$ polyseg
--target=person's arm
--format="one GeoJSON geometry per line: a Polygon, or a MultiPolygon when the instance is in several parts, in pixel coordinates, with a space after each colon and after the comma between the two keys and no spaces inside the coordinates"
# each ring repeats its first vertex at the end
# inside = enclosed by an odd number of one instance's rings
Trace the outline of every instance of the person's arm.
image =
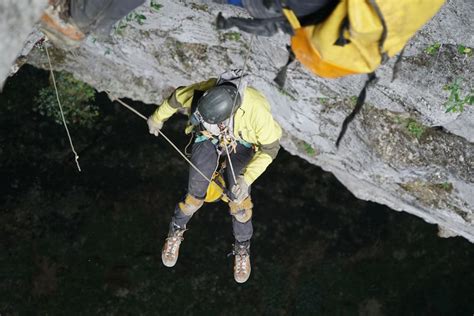
{"type": "MultiPolygon", "coordinates": [[[[278,123],[274,120],[272,115],[269,110],[269,106],[258,106],[250,122],[252,122],[252,127],[255,131],[258,143],[256,144],[257,150],[254,156],[247,166],[243,175],[246,183],[250,185],[263,173],[277,155],[280,148],[280,139],[282,134],[282,130],[278,123]]],[[[265,98],[263,102],[267,102],[265,98]]]]}
{"type": "Polygon", "coordinates": [[[194,90],[200,90],[205,91],[212,87],[216,84],[216,78],[211,78],[211,79],[188,86],[183,86],[176,89],[169,98],[164,101],[156,110],[150,117],[154,122],[159,123],[159,122],[163,123],[168,119],[174,114],[181,108],[190,108],[194,94],[194,90]]]}

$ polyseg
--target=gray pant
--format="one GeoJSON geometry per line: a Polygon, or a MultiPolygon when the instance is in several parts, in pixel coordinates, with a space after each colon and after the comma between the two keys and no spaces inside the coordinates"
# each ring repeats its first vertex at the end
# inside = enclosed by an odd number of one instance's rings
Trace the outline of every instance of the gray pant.
{"type": "Polygon", "coordinates": [[[103,36],[104,37],[109,35],[112,29],[113,25],[128,14],[133,10],[144,3],[146,0],[71,0],[70,9],[71,18],[80,29],[83,32],[87,34],[91,32],[99,37],[103,36]]]}
{"type": "MultiPolygon", "coordinates": [[[[214,144],[209,140],[198,142],[193,144],[191,160],[207,178],[211,178],[218,164],[219,155],[214,144]]],[[[230,151],[230,157],[237,178],[242,173],[254,154],[254,150],[238,143],[235,153],[230,151]]],[[[190,167],[189,172],[188,193],[194,197],[200,199],[204,199],[206,194],[209,183],[194,168],[190,167]]],[[[253,232],[253,227],[251,219],[244,223],[237,221],[234,216],[232,219],[233,233],[236,240],[242,242],[249,240],[252,236],[253,232]]],[[[193,215],[185,215],[177,204],[173,217],[172,216],[171,226],[175,225],[184,228],[193,215]]],[[[226,185],[229,190],[235,183],[232,175],[230,166],[228,160],[225,176],[226,185]]]]}

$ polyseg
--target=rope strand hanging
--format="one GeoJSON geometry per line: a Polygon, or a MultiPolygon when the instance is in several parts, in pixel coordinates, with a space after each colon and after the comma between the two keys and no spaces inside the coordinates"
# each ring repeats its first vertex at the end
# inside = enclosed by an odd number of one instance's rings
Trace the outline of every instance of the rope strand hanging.
{"type": "MultiPolygon", "coordinates": [[[[245,71],[247,64],[251,51],[252,46],[255,35],[253,34],[252,34],[248,48],[247,54],[244,63],[241,77],[239,78],[239,82],[237,88],[238,92],[235,96],[233,102],[232,110],[231,111],[231,115],[228,119],[227,124],[228,125],[232,122],[231,118],[234,113],[237,98],[240,91],[242,80],[245,74],[245,71]]],[[[225,145],[226,153],[234,183],[237,183],[237,180],[233,166],[230,156],[229,150],[227,145],[225,145]]]]}
{"type": "Polygon", "coordinates": [[[64,116],[62,105],[60,100],[58,91],[55,78],[49,53],[48,49],[46,45],[42,45],[45,49],[49,65],[49,67],[51,75],[53,82],[54,90],[55,88],[56,98],[58,103],[61,116],[69,141],[71,149],[74,155],[76,164],[79,172],[81,172],[81,168],[79,162],[79,156],[74,147],[72,139],[64,116]]]}

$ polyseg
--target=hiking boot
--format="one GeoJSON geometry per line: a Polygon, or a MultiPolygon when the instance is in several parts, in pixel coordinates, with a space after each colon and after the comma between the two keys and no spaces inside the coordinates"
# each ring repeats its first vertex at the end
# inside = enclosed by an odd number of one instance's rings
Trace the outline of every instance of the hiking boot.
{"type": "Polygon", "coordinates": [[[85,34],[74,24],[70,18],[69,7],[70,2],[67,0],[50,0],[50,5],[44,12],[43,16],[41,18],[41,24],[40,28],[42,32],[46,34],[51,41],[56,44],[63,44],[59,46],[66,46],[63,48],[74,48],[79,46],[81,42],[85,37],[85,34]]]}
{"type": "Polygon", "coordinates": [[[251,272],[250,255],[249,248],[250,250],[250,242],[248,241],[246,242],[236,242],[234,246],[233,253],[234,257],[234,278],[237,283],[242,283],[246,282],[249,278],[251,272]]]}
{"type": "Polygon", "coordinates": [[[179,250],[181,243],[184,239],[183,235],[186,230],[174,225],[172,228],[171,228],[162,250],[162,260],[163,264],[167,267],[173,267],[176,263],[178,259],[179,250]]]}

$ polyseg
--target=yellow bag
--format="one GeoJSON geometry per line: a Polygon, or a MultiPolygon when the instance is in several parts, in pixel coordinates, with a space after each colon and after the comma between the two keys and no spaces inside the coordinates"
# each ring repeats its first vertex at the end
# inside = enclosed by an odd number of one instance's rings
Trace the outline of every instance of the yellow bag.
{"type": "Polygon", "coordinates": [[[322,23],[302,27],[298,19],[290,9],[284,9],[284,13],[296,33],[292,38],[291,47],[297,59],[308,68],[321,77],[332,78],[361,73],[371,73],[383,62],[388,58],[393,56],[402,50],[406,43],[440,8],[445,0],[341,0],[334,10],[322,23]]]}
{"type": "Polygon", "coordinates": [[[224,195],[224,191],[223,189],[226,185],[221,173],[217,172],[215,172],[212,178],[212,180],[208,187],[205,199],[204,201],[208,203],[216,202],[222,199],[223,201],[228,202],[227,198],[224,195]]]}

